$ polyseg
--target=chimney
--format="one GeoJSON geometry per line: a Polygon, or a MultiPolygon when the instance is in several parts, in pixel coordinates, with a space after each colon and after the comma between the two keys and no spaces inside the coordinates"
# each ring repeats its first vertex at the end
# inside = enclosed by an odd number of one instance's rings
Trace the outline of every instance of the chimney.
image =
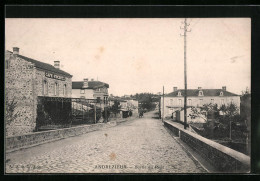
{"type": "Polygon", "coordinates": [[[87,88],[88,86],[88,78],[85,78],[83,84],[83,88],[87,88]]]}
{"type": "Polygon", "coordinates": [[[201,88],[203,87],[198,87],[199,90],[203,89],[201,88]]]}
{"type": "Polygon", "coordinates": [[[226,91],[226,86],[222,86],[222,90],[226,91]]]}
{"type": "Polygon", "coordinates": [[[17,47],[13,47],[13,55],[19,55],[19,48],[17,47]]]}
{"type": "Polygon", "coordinates": [[[91,80],[92,81],[94,81],[93,77],[91,80]]]}
{"type": "Polygon", "coordinates": [[[173,87],[173,91],[177,91],[177,87],[173,87]]]}
{"type": "Polygon", "coordinates": [[[60,61],[54,61],[54,67],[58,69],[60,69],[60,61]]]}

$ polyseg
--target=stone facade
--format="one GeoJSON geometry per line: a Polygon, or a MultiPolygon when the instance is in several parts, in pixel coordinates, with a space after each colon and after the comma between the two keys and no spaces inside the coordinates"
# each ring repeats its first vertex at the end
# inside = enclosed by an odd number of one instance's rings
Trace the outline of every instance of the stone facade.
{"type": "Polygon", "coordinates": [[[66,97],[71,97],[71,76],[66,76],[65,80],[58,80],[46,77],[45,74],[48,70],[44,70],[37,67],[35,63],[28,61],[17,54],[14,55],[13,52],[5,51],[5,88],[6,114],[5,118],[6,122],[5,126],[6,130],[6,136],[22,135],[28,133],[33,132],[36,126],[36,122],[37,96],[43,96],[43,83],[44,81],[48,82],[48,92],[46,96],[54,96],[54,84],[57,83],[59,93],[55,96],[66,97]],[[9,107],[12,102],[15,104],[13,112],[12,110],[13,116],[9,117],[11,111],[7,112],[9,107]],[[63,96],[63,85],[66,84],[66,96],[63,96]]]}
{"type": "Polygon", "coordinates": [[[71,77],[65,77],[65,79],[64,81],[50,78],[46,77],[45,74],[45,73],[49,71],[42,70],[37,68],[36,71],[35,81],[36,89],[37,92],[35,93],[39,96],[43,96],[56,97],[71,97],[72,91],[72,84],[71,77]],[[43,86],[44,82],[45,81],[46,81],[48,86],[47,91],[49,93],[45,94],[44,93],[43,86]],[[57,84],[57,94],[55,94],[55,84],[57,84]],[[66,91],[64,95],[64,92],[64,84],[66,87],[66,91]]]}
{"type": "Polygon", "coordinates": [[[36,69],[33,64],[22,59],[11,56],[6,61],[9,63],[6,63],[5,76],[5,85],[6,101],[10,102],[13,101],[17,103],[17,104],[14,110],[15,113],[18,113],[18,115],[15,119],[11,118],[10,123],[6,123],[6,135],[8,136],[15,135],[19,135],[33,131],[36,125],[36,100],[34,80],[36,69]]]}

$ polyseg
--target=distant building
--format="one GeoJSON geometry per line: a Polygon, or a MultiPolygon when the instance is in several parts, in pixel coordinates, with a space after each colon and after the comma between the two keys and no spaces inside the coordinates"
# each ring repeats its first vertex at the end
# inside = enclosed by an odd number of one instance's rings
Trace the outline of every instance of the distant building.
{"type": "MultiPolygon", "coordinates": [[[[199,86],[198,89],[187,89],[187,106],[190,107],[200,107],[204,105],[205,104],[210,104],[208,103],[216,104],[219,106],[226,104],[226,105],[232,102],[232,103],[236,104],[239,109],[240,107],[240,96],[233,93],[229,92],[226,90],[226,86],[223,86],[222,89],[203,89],[199,86]]],[[[175,86],[173,92],[165,95],[164,98],[164,117],[169,117],[173,114],[172,113],[178,110],[181,110],[184,106],[184,89],[178,89],[175,86]]],[[[161,99],[161,104],[163,108],[163,99],[161,99]]]]}
{"type": "Polygon", "coordinates": [[[5,52],[5,92],[10,102],[12,99],[17,102],[17,106],[15,111],[22,113],[17,118],[13,120],[11,125],[7,125],[7,136],[16,135],[20,135],[34,131],[36,126],[37,108],[37,96],[58,97],[71,97],[71,88],[72,84],[71,81],[72,75],[60,69],[59,65],[59,61],[54,61],[54,66],[19,54],[19,48],[14,46],[13,51],[14,52],[8,51],[5,52]]]}
{"type": "Polygon", "coordinates": [[[90,82],[87,78],[83,80],[85,81],[73,81],[72,84],[72,97],[77,98],[93,99],[97,99],[99,103],[100,102],[104,102],[108,101],[108,92],[109,84],[99,81],[94,81],[93,78],[90,82]]]}
{"type": "Polygon", "coordinates": [[[134,99],[132,99],[128,97],[126,99],[123,95],[123,97],[110,97],[108,98],[109,102],[109,106],[113,106],[114,102],[117,101],[118,101],[120,106],[120,110],[121,112],[125,111],[129,111],[131,110],[134,116],[138,114],[138,101],[134,99]]]}

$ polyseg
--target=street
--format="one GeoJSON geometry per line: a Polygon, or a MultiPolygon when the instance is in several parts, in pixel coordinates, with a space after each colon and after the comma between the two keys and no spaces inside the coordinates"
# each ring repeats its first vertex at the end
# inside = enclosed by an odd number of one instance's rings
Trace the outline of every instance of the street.
{"type": "Polygon", "coordinates": [[[206,171],[202,167],[196,164],[190,156],[184,151],[182,147],[169,133],[163,125],[162,120],[151,118],[155,114],[152,112],[150,113],[145,113],[143,118],[137,118],[134,120],[122,123],[114,127],[102,130],[91,132],[83,135],[60,140],[30,148],[17,151],[6,154],[6,173],[201,173],[206,171]]]}

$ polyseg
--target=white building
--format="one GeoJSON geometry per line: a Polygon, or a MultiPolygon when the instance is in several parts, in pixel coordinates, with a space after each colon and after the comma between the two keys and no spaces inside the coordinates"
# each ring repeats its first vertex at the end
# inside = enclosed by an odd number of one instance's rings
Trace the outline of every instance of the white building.
{"type": "MultiPolygon", "coordinates": [[[[226,90],[226,86],[223,86],[222,89],[203,89],[199,86],[198,89],[187,89],[187,106],[190,107],[192,106],[197,107],[203,106],[205,104],[210,104],[208,103],[216,104],[219,106],[226,104],[226,105],[232,102],[232,103],[236,104],[239,109],[240,109],[240,96],[233,93],[229,92],[226,90]]],[[[162,114],[164,118],[169,117],[171,117],[172,113],[184,107],[184,89],[178,89],[175,86],[173,92],[168,94],[164,96],[164,106],[163,103],[163,98],[161,98],[161,103],[162,107],[161,108],[162,114]]]]}
{"type": "Polygon", "coordinates": [[[72,84],[72,97],[75,98],[95,99],[102,101],[102,102],[107,101],[108,97],[108,92],[109,84],[102,82],[98,81],[94,81],[93,78],[90,82],[88,79],[84,79],[84,81],[73,81],[72,84]]]}

